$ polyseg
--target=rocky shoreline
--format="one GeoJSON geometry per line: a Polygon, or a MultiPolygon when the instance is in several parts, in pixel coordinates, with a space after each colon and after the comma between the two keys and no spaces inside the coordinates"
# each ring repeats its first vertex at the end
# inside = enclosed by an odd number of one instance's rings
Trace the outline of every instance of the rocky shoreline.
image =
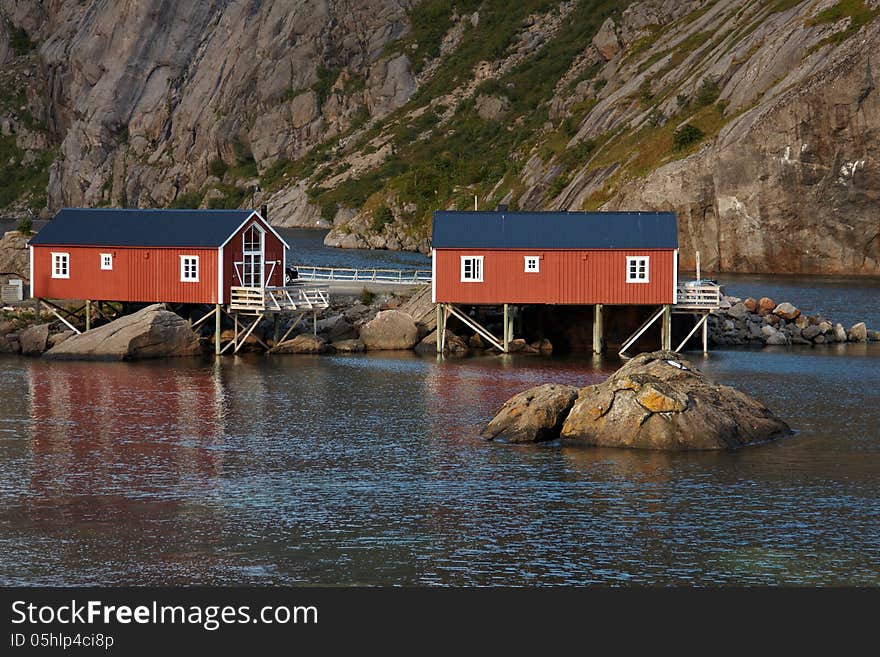
{"type": "Polygon", "coordinates": [[[709,341],[715,345],[741,346],[746,345],[762,346],[813,345],[853,342],[880,341],[880,331],[869,329],[864,322],[859,322],[846,329],[841,323],[825,318],[820,314],[808,315],[789,302],[777,303],[766,296],[758,299],[724,296],[721,309],[712,313],[708,320],[709,341]]]}
{"type": "MultiPolygon", "coordinates": [[[[354,353],[389,350],[411,350],[423,354],[436,354],[436,314],[429,287],[409,296],[363,294],[359,297],[337,296],[314,324],[309,320],[296,326],[284,342],[275,343],[275,324],[267,319],[258,325],[243,347],[243,351],[266,351],[270,354],[309,354],[354,353]]],[[[55,352],[62,358],[91,358],[97,352],[108,358],[130,359],[212,353],[215,327],[208,321],[193,335],[189,323],[203,313],[201,309],[192,310],[192,316],[182,318],[158,305],[150,306],[152,313],[135,320],[122,318],[104,326],[119,325],[108,332],[103,325],[88,332],[89,340],[77,335],[58,320],[41,323],[34,321],[32,308],[23,306],[11,311],[7,308],[0,320],[0,352],[35,356],[55,352]],[[189,336],[202,344],[202,349],[179,349],[189,336]],[[123,340],[123,336],[137,336],[133,346],[123,340]],[[105,332],[109,341],[104,347],[98,344],[105,332]],[[146,349],[136,346],[141,343],[153,345],[146,349]],[[64,348],[60,346],[72,338],[76,338],[64,348]],[[155,315],[160,309],[165,315],[155,315]]],[[[721,308],[711,314],[708,320],[710,342],[716,346],[762,346],[811,345],[880,341],[880,331],[869,329],[863,321],[848,328],[818,314],[810,316],[788,302],[778,304],[766,297],[760,299],[725,296],[721,308]]],[[[458,335],[448,329],[444,354],[451,356],[500,352],[471,331],[458,335]]],[[[527,340],[519,338],[510,342],[510,352],[526,355],[551,355],[555,347],[547,338],[527,340]]],[[[228,321],[222,332],[223,341],[231,340],[235,331],[228,321]]],[[[278,335],[285,335],[292,319],[278,326],[278,335]]]]}

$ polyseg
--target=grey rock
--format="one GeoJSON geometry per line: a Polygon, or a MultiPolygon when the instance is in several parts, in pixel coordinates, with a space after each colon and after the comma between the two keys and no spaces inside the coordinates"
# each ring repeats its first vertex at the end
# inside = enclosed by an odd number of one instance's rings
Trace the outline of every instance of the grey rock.
{"type": "Polygon", "coordinates": [[[845,329],[841,323],[836,323],[834,329],[834,336],[837,342],[847,342],[847,333],[845,329]]]}
{"type": "Polygon", "coordinates": [[[49,324],[41,324],[28,327],[19,333],[19,340],[21,347],[21,352],[23,355],[34,356],[41,355],[46,350],[49,336],[49,324]]]}
{"type": "Polygon", "coordinates": [[[192,331],[189,322],[164,308],[163,304],[154,304],[137,312],[81,334],[72,336],[53,347],[45,354],[46,358],[82,360],[129,360],[153,358],[194,356],[202,353],[198,338],[192,331]]]}
{"type": "Polygon", "coordinates": [[[322,337],[311,334],[300,334],[293,338],[280,343],[272,348],[269,353],[276,354],[319,354],[328,352],[332,349],[327,342],[322,337]]]}
{"type": "Polygon", "coordinates": [[[520,393],[508,400],[483,430],[480,435],[487,440],[501,440],[512,443],[537,442],[552,440],[559,437],[560,431],[568,413],[578,396],[578,389],[572,386],[555,384],[544,384],[520,393]]]}
{"type": "Polygon", "coordinates": [[[347,339],[331,343],[333,348],[340,353],[358,353],[366,351],[366,347],[362,341],[358,339],[347,339]]]}
{"type": "Polygon", "coordinates": [[[802,330],[802,337],[808,340],[812,340],[813,339],[820,335],[821,331],[820,326],[813,324],[811,324],[802,330]]]}
{"type": "Polygon", "coordinates": [[[592,445],[661,450],[718,450],[733,449],[790,434],[790,428],[761,403],[736,389],[715,383],[674,352],[661,351],[638,356],[627,363],[603,383],[582,389],[561,430],[562,440],[576,440],[592,445]]]}
{"type": "Polygon", "coordinates": [[[375,317],[360,328],[360,338],[369,350],[391,350],[410,349],[416,345],[418,330],[412,317],[408,314],[398,310],[386,310],[378,313],[375,317]]]}
{"type": "Polygon", "coordinates": [[[741,319],[745,318],[748,314],[748,310],[743,302],[739,302],[731,306],[731,307],[727,312],[730,316],[737,319],[741,319]]]}
{"type": "Polygon", "coordinates": [[[866,325],[864,322],[859,322],[852,326],[848,334],[848,340],[855,342],[866,342],[868,339],[868,333],[866,325]]]}
{"type": "MultiPolygon", "coordinates": [[[[446,333],[443,353],[449,355],[465,355],[469,349],[468,343],[460,337],[447,329],[446,333]]],[[[437,332],[436,330],[424,337],[415,347],[415,351],[422,354],[437,354],[437,332]]]]}

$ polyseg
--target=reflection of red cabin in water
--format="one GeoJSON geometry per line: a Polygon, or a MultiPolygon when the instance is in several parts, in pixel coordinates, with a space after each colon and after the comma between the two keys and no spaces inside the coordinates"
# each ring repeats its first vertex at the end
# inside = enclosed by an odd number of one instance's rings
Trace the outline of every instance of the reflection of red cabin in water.
{"type": "Polygon", "coordinates": [[[106,301],[220,304],[229,303],[231,286],[260,288],[284,285],[286,243],[257,211],[232,210],[63,209],[30,241],[32,296],[36,298],[102,300],[106,301]]]}

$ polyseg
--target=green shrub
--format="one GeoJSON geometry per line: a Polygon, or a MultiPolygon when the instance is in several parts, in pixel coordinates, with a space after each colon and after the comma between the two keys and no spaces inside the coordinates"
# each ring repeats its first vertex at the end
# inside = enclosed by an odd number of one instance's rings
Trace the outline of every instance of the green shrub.
{"type": "Polygon", "coordinates": [[[681,151],[700,141],[704,136],[704,132],[692,124],[688,123],[673,132],[673,146],[676,151],[681,151]]]}
{"type": "Polygon", "coordinates": [[[184,209],[194,209],[199,208],[204,197],[204,191],[194,191],[186,193],[179,194],[170,205],[171,208],[184,209]]]}
{"type": "Polygon", "coordinates": [[[322,107],[331,92],[332,88],[339,76],[341,68],[329,68],[319,65],[316,70],[317,81],[312,86],[312,90],[316,93],[319,107],[322,107]]]}
{"type": "Polygon", "coordinates": [[[384,230],[385,226],[394,221],[393,211],[387,205],[382,205],[374,210],[373,215],[372,228],[375,233],[380,233],[384,230]]]}
{"type": "Polygon", "coordinates": [[[375,295],[371,291],[364,287],[361,292],[360,297],[360,303],[367,306],[371,305],[375,299],[375,295]]]}
{"type": "Polygon", "coordinates": [[[25,29],[13,25],[7,20],[7,30],[9,35],[10,45],[17,56],[24,55],[33,50],[34,45],[25,29]]]}
{"type": "Polygon", "coordinates": [[[334,223],[333,222],[339,209],[337,204],[332,202],[321,204],[321,218],[330,223],[334,223]]]}
{"type": "Polygon", "coordinates": [[[33,223],[30,217],[26,216],[21,218],[18,222],[16,228],[19,233],[25,236],[30,236],[33,232],[33,223]]]}
{"type": "Polygon", "coordinates": [[[697,92],[696,99],[697,106],[701,107],[709,105],[715,102],[718,98],[720,94],[720,89],[716,79],[709,78],[705,78],[697,92]]]}
{"type": "Polygon", "coordinates": [[[225,161],[220,158],[216,158],[210,162],[208,166],[208,170],[210,175],[215,176],[222,179],[228,170],[228,166],[225,161]]]}

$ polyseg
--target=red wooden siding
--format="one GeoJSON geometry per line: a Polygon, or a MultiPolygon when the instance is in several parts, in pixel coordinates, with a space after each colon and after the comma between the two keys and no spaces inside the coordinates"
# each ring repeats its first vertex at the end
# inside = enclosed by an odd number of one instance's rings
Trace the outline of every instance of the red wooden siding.
{"type": "Polygon", "coordinates": [[[243,226],[227,243],[223,250],[224,303],[228,303],[230,299],[230,287],[242,285],[235,269],[235,263],[243,261],[243,235],[255,222],[265,231],[265,238],[264,277],[268,277],[271,269],[272,273],[271,278],[265,281],[265,286],[284,286],[284,244],[268,227],[266,223],[257,217],[255,217],[243,226]],[[277,262],[273,271],[271,265],[272,260],[277,262]]]}
{"type": "Polygon", "coordinates": [[[508,250],[440,249],[435,251],[436,266],[436,302],[445,303],[480,304],[592,304],[649,305],[672,304],[674,299],[675,250],[508,250]],[[627,283],[627,256],[649,256],[649,283],[627,283]],[[461,282],[461,256],[483,256],[483,282],[461,282]],[[540,256],[540,272],[525,273],[524,256],[540,256]]]}
{"type": "Polygon", "coordinates": [[[219,249],[165,248],[99,247],[50,246],[33,246],[33,296],[50,299],[82,299],[137,302],[216,303],[218,286],[217,277],[219,249]],[[180,255],[199,256],[199,282],[181,282],[180,277],[180,255]],[[52,278],[52,252],[69,253],[69,279],[52,278]],[[101,270],[101,253],[113,253],[113,270],[101,270]]]}

